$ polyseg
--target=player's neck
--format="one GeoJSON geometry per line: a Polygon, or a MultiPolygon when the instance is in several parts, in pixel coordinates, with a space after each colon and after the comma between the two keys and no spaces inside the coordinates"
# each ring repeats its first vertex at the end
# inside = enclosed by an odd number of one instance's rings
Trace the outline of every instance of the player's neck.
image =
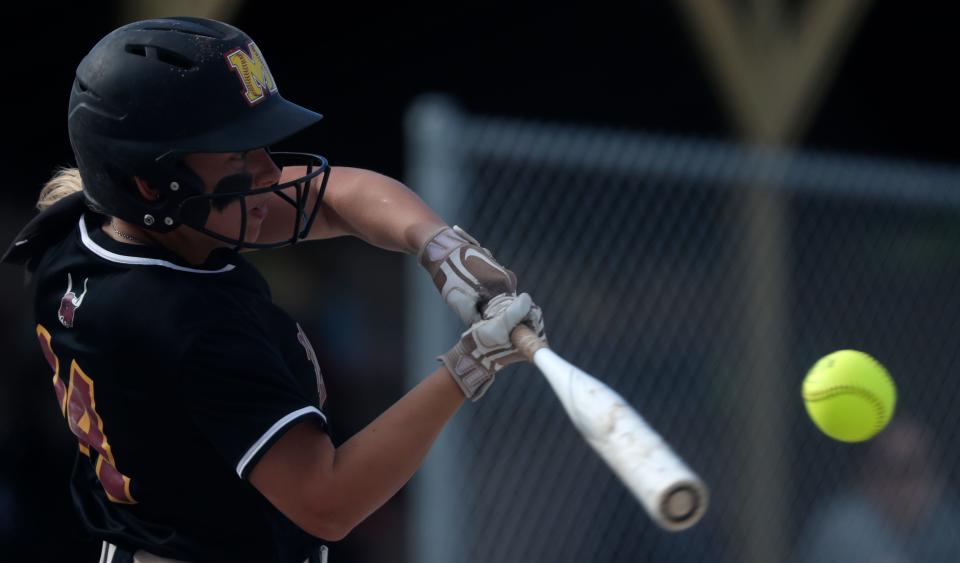
{"type": "Polygon", "coordinates": [[[129,222],[113,217],[103,225],[102,230],[113,239],[125,244],[160,247],[164,248],[176,254],[188,263],[195,265],[203,264],[207,259],[210,253],[217,245],[214,240],[197,233],[191,232],[188,228],[180,227],[166,233],[160,233],[143,229],[129,222]]]}

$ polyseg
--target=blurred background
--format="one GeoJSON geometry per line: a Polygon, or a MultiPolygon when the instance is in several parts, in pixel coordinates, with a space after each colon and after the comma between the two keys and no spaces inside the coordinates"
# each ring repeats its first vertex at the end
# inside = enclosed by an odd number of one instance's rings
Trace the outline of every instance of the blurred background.
{"type": "MultiPolygon", "coordinates": [[[[462,408],[411,485],[331,550],[334,562],[565,561],[829,561],[954,562],[960,549],[960,507],[957,500],[957,326],[960,319],[960,146],[956,141],[955,14],[945,3],[928,0],[680,0],[617,4],[471,3],[441,7],[275,2],[104,2],[33,8],[8,18],[9,89],[2,161],[7,177],[0,199],[0,240],[7,244],[30,217],[37,193],[55,167],[73,164],[66,129],[67,98],[75,66],[99,38],[125,22],[159,15],[202,15],[232,22],[256,39],[285,97],[325,114],[323,122],[282,146],[318,152],[335,164],[371,168],[405,181],[449,221],[465,227],[517,274],[546,312],[548,334],[556,350],[623,393],[702,475],[714,491],[713,505],[703,523],[678,535],[659,531],[577,435],[545,384],[529,367],[513,368],[482,402],[462,408]],[[888,366],[901,391],[892,426],[868,444],[839,444],[820,434],[807,419],[798,393],[803,376],[818,358],[842,347],[865,350],[888,366]]],[[[343,239],[258,254],[252,258],[270,282],[276,299],[310,334],[325,374],[338,443],[355,433],[413,385],[455,340],[459,329],[412,258],[343,239]]],[[[0,507],[0,561],[94,561],[99,552],[74,519],[66,483],[77,445],[56,409],[48,371],[34,339],[30,288],[16,268],[0,267],[0,507]]]]}

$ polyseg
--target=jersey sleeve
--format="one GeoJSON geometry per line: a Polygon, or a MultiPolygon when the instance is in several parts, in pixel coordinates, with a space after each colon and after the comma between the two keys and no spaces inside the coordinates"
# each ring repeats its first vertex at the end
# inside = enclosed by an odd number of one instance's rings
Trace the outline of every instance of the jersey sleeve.
{"type": "Polygon", "coordinates": [[[224,322],[194,338],[184,354],[181,366],[183,400],[190,415],[201,433],[234,469],[240,479],[246,479],[258,460],[284,432],[305,418],[314,419],[325,431],[327,427],[326,415],[320,410],[316,397],[298,383],[278,351],[265,336],[242,324],[224,322]]]}

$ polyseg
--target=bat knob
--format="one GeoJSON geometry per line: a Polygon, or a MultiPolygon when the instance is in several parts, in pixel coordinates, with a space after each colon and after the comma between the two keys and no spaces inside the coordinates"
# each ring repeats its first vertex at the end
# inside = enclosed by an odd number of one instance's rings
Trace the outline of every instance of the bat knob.
{"type": "Polygon", "coordinates": [[[661,504],[661,514],[672,524],[679,527],[686,527],[698,520],[702,512],[702,501],[700,492],[695,487],[688,485],[680,485],[664,495],[661,504]]]}

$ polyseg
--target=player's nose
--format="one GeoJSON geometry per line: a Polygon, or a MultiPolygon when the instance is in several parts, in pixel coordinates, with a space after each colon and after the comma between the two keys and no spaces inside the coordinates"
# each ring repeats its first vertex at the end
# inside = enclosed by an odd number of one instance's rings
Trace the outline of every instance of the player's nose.
{"type": "Polygon", "coordinates": [[[248,166],[254,175],[254,187],[266,187],[271,186],[279,182],[281,175],[281,170],[270,156],[266,149],[262,148],[248,153],[248,166]]]}

